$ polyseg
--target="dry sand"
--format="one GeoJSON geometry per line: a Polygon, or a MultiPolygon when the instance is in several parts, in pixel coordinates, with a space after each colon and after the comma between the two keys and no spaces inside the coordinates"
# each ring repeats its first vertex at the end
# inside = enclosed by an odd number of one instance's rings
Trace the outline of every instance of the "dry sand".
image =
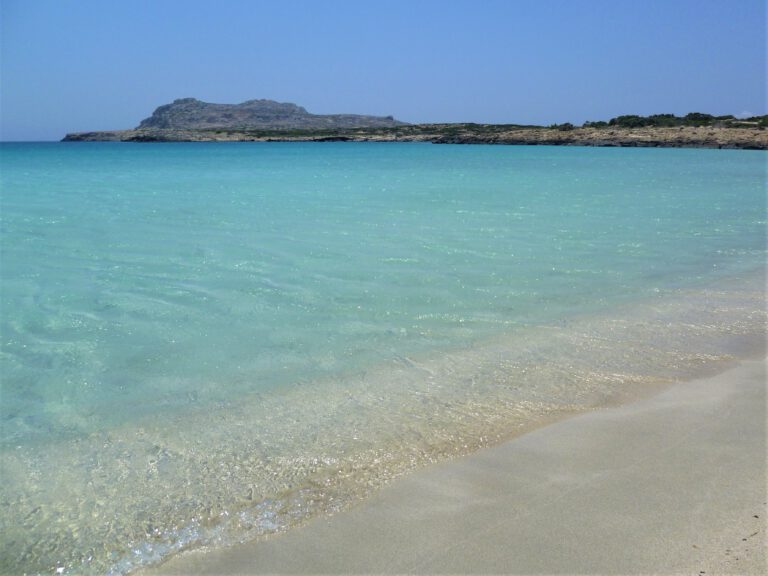
{"type": "Polygon", "coordinates": [[[221,550],[189,552],[155,569],[154,574],[351,573],[419,573],[766,574],[766,361],[750,361],[714,378],[681,383],[652,398],[621,407],[585,414],[534,431],[507,443],[452,462],[432,466],[396,482],[347,512],[314,520],[303,527],[270,539],[221,550]]]}

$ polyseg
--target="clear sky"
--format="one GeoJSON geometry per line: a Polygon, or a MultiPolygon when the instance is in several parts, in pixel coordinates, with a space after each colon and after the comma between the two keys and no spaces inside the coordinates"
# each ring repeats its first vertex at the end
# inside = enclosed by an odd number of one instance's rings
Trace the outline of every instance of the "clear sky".
{"type": "Polygon", "coordinates": [[[1,0],[0,138],[4,140],[55,140],[72,131],[132,128],[160,105],[185,96],[211,102],[234,103],[258,97],[297,103],[314,113],[358,113],[388,115],[410,122],[552,123],[607,119],[622,114],[709,112],[713,114],[766,114],[766,0],[91,0],[1,0]]]}

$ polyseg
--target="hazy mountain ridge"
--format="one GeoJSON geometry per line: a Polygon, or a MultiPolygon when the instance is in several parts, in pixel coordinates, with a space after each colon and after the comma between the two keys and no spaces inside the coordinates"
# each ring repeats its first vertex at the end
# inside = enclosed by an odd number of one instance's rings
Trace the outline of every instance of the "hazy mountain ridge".
{"type": "Polygon", "coordinates": [[[174,130],[237,129],[282,129],[287,130],[308,129],[380,128],[407,125],[389,116],[385,117],[365,115],[347,114],[319,115],[309,113],[305,108],[292,103],[282,103],[271,100],[249,100],[239,104],[220,104],[204,102],[193,98],[184,98],[158,107],[150,117],[143,120],[137,129],[142,130],[155,129],[174,130]]]}

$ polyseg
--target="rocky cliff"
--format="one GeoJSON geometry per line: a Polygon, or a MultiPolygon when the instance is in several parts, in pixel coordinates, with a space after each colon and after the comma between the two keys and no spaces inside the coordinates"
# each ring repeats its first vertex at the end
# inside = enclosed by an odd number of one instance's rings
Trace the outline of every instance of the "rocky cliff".
{"type": "Polygon", "coordinates": [[[237,129],[242,130],[265,129],[302,130],[315,129],[378,128],[405,125],[390,116],[386,117],[347,114],[319,115],[309,113],[305,108],[291,103],[282,103],[269,100],[251,100],[238,104],[218,104],[205,102],[192,98],[183,98],[157,108],[151,116],[140,123],[138,130],[184,130],[237,129]]]}

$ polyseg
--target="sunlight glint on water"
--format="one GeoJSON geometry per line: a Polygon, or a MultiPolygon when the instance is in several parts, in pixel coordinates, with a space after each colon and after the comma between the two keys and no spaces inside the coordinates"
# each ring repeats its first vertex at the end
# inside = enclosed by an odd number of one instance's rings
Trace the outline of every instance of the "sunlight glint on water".
{"type": "Polygon", "coordinates": [[[3,513],[2,570],[124,572],[188,545],[224,543],[288,527],[315,513],[336,509],[412,467],[488,443],[553,412],[580,410],[637,387],[712,370],[754,347],[764,333],[765,152],[740,151],[348,144],[3,144],[2,149],[2,403],[3,513]]]}

